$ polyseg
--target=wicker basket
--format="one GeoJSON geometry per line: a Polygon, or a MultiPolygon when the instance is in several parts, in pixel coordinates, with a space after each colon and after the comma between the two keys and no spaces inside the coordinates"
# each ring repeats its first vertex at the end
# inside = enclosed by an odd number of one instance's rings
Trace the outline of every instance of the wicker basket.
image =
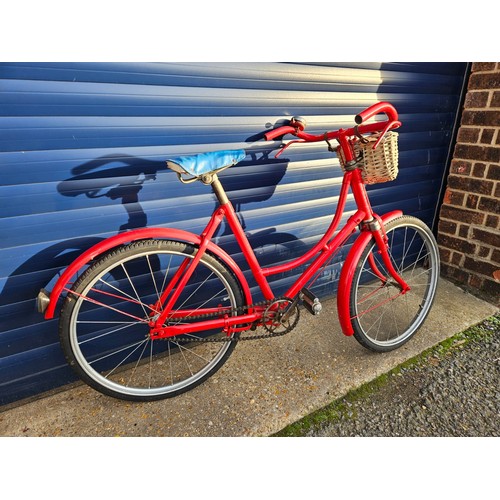
{"type": "MultiPolygon", "coordinates": [[[[380,132],[364,138],[367,142],[356,141],[353,147],[354,153],[356,158],[362,157],[356,166],[361,169],[363,179],[366,184],[371,184],[387,182],[396,179],[398,172],[398,133],[389,131],[382,140],[375,150],[373,147],[374,143],[379,139],[380,132]]],[[[345,172],[345,161],[340,146],[336,150],[342,168],[345,172]]]]}

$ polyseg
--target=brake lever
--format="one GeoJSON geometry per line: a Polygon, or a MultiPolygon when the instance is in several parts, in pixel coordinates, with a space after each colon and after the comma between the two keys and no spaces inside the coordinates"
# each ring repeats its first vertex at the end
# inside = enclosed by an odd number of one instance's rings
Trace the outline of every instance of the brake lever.
{"type": "Polygon", "coordinates": [[[390,121],[383,130],[382,133],[378,139],[375,143],[372,149],[376,149],[377,147],[388,131],[394,128],[397,128],[401,126],[401,122],[399,121],[390,121]]]}
{"type": "Polygon", "coordinates": [[[295,143],[301,143],[306,142],[305,140],[297,139],[298,140],[293,140],[289,142],[284,146],[282,146],[280,150],[276,153],[274,157],[277,158],[290,146],[295,143]]]}

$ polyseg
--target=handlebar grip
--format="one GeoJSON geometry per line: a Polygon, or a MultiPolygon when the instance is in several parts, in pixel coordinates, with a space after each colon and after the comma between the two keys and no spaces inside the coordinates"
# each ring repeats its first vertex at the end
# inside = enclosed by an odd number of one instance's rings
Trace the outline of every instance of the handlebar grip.
{"type": "Polygon", "coordinates": [[[398,120],[398,114],[396,110],[390,103],[386,102],[379,102],[367,108],[355,116],[355,122],[359,125],[379,113],[385,113],[388,117],[391,122],[394,122],[398,120]]]}
{"type": "Polygon", "coordinates": [[[296,131],[296,128],[291,126],[282,126],[264,133],[265,139],[269,141],[275,139],[275,138],[283,136],[289,133],[293,135],[296,131]]]}

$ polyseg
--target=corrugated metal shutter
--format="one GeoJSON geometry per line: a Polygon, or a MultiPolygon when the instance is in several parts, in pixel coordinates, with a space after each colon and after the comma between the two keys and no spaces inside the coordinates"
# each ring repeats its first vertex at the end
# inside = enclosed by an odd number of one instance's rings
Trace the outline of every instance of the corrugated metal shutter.
{"type": "MultiPolygon", "coordinates": [[[[437,204],[466,67],[457,63],[371,63],[361,64],[207,63],[166,64],[98,63],[4,63],[0,65],[0,402],[4,404],[75,380],[58,346],[57,320],[46,322],[35,310],[35,297],[72,259],[95,242],[123,230],[145,226],[175,226],[199,233],[215,205],[209,188],[201,185],[181,185],[174,174],[163,167],[166,156],[241,147],[249,151],[246,161],[220,175],[265,266],[292,255],[315,242],[332,217],[342,177],[337,162],[322,144],[294,146],[276,161],[257,134],[292,115],[308,117],[308,130],[318,132],[352,125],[355,113],[376,101],[387,100],[396,105],[404,125],[400,130],[400,176],[395,182],[371,187],[373,203],[380,213],[400,207],[432,224],[437,204]]],[[[321,295],[334,292],[339,262],[328,267],[315,285],[321,295]]],[[[237,251],[222,227],[217,241],[231,251],[237,251]]],[[[278,276],[277,293],[289,282],[292,276],[278,276]]]]}

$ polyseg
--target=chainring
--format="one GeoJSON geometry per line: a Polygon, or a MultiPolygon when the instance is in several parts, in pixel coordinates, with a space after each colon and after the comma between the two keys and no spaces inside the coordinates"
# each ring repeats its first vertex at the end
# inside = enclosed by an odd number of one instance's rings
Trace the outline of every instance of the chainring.
{"type": "Polygon", "coordinates": [[[293,330],[298,323],[300,316],[300,310],[296,301],[286,298],[280,298],[272,302],[263,313],[262,322],[264,328],[273,335],[283,335],[293,330]]]}

